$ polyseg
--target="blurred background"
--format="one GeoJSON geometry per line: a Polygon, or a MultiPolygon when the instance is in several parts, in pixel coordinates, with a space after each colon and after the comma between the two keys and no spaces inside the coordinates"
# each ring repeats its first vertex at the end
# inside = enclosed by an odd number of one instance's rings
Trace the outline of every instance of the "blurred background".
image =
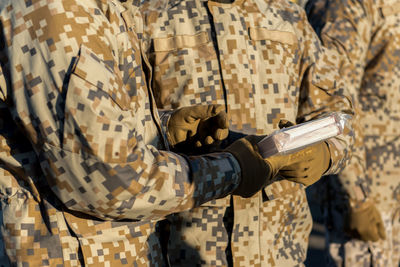
{"type": "Polygon", "coordinates": [[[305,263],[306,267],[321,267],[325,266],[325,228],[323,224],[323,219],[320,205],[316,202],[314,197],[316,193],[315,191],[316,187],[311,186],[306,189],[308,200],[310,207],[313,219],[313,228],[309,240],[309,245],[307,254],[307,258],[305,263]]]}

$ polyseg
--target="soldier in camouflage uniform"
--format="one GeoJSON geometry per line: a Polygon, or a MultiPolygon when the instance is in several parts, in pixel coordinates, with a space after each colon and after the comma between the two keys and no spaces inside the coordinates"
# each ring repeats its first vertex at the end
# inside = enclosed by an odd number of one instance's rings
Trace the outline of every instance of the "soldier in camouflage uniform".
{"type": "MultiPolygon", "coordinates": [[[[145,20],[143,42],[153,68],[152,83],[158,107],[166,110],[201,103],[215,103],[226,105],[232,133],[265,135],[279,129],[278,124],[282,119],[299,122],[311,120],[332,111],[351,112],[352,108],[348,98],[344,97],[336,65],[338,56],[325,50],[307,21],[305,13],[298,5],[285,1],[244,0],[232,1],[207,1],[203,0],[173,1],[150,1],[143,1],[142,8],[145,20]]],[[[303,185],[280,177],[276,181],[251,198],[228,197],[207,203],[198,208],[170,217],[170,233],[168,251],[171,266],[289,266],[302,265],[306,257],[308,237],[312,227],[312,221],[303,185]]],[[[349,157],[349,147],[352,137],[352,131],[328,142],[331,158],[331,164],[327,174],[337,172],[349,157]]]]}
{"type": "Polygon", "coordinates": [[[308,2],[309,17],[327,47],[339,51],[345,58],[345,63],[341,68],[353,98],[357,101],[358,128],[362,129],[362,134],[357,135],[353,160],[339,176],[327,180],[328,197],[325,203],[326,214],[328,261],[329,266],[391,266],[398,267],[400,262],[400,132],[398,124],[400,120],[400,78],[399,74],[400,50],[400,3],[396,0],[366,0],[362,1],[348,0],[317,0],[308,2]],[[358,187],[349,186],[348,179],[358,179],[358,187]]]}
{"type": "Polygon", "coordinates": [[[306,0],[290,0],[293,2],[304,8],[308,1],[306,0]]]}
{"type": "MultiPolygon", "coordinates": [[[[163,262],[158,238],[155,234],[156,222],[168,214],[186,210],[230,193],[253,194],[264,186],[269,176],[265,161],[255,152],[251,138],[239,140],[222,152],[201,156],[185,157],[161,149],[165,139],[151,92],[147,88],[140,49],[133,22],[140,14],[134,2],[58,0],[44,1],[2,0],[0,4],[0,206],[0,262],[2,266],[162,266],[163,262]]],[[[178,110],[170,116],[173,131],[168,132],[178,143],[186,128],[194,134],[197,130],[190,125],[205,125],[201,119],[221,118],[218,106],[197,106],[178,110]],[[197,111],[206,115],[195,117],[197,111]]],[[[225,127],[214,130],[222,138],[225,127]]],[[[204,138],[209,144],[211,135],[204,138]]]]}

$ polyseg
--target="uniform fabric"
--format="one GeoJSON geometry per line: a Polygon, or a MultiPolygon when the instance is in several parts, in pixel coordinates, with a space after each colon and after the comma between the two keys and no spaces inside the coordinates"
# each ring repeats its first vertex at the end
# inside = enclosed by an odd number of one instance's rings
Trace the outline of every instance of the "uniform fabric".
{"type": "Polygon", "coordinates": [[[328,188],[329,193],[327,218],[330,264],[340,266],[399,266],[400,239],[399,224],[400,194],[399,163],[400,135],[398,124],[400,117],[400,82],[399,71],[400,11],[399,2],[394,0],[370,0],[364,1],[346,0],[342,1],[328,0],[317,0],[308,2],[309,17],[326,46],[338,51],[346,60],[342,70],[353,98],[356,102],[359,125],[355,127],[361,130],[361,134],[357,134],[355,150],[352,163],[338,176],[329,179],[328,188]],[[377,242],[364,242],[354,239],[342,232],[345,227],[346,211],[350,199],[357,198],[356,190],[349,185],[349,179],[358,179],[358,184],[364,196],[372,199],[381,215],[386,229],[386,240],[377,242]]]}
{"type": "MultiPolygon", "coordinates": [[[[281,119],[299,122],[312,119],[331,111],[350,111],[352,107],[348,98],[343,96],[344,89],[339,82],[339,75],[335,66],[338,56],[324,49],[308,23],[304,11],[297,5],[284,1],[241,0],[230,3],[197,0],[175,1],[143,1],[142,10],[144,17],[143,45],[153,68],[152,83],[157,106],[164,109],[170,109],[202,103],[225,104],[230,122],[231,137],[237,134],[268,134],[278,129],[278,124],[281,119]]],[[[251,198],[245,199],[236,196],[207,203],[200,207],[187,212],[180,213],[169,218],[171,224],[168,250],[171,266],[290,266],[301,265],[306,256],[308,237],[312,226],[312,222],[303,185],[279,179],[251,198]]],[[[332,163],[328,173],[335,173],[344,165],[349,156],[349,150],[352,139],[352,132],[346,128],[346,134],[329,142],[332,163]]]]}
{"type": "Polygon", "coordinates": [[[121,3],[117,1],[83,1],[67,0],[37,1],[5,0],[0,2],[0,214],[0,262],[6,266],[161,266],[163,261],[155,227],[158,220],[171,213],[188,209],[216,198],[225,196],[239,184],[240,166],[230,153],[216,153],[201,157],[184,158],[176,154],[158,149],[164,147],[163,135],[151,93],[147,87],[143,61],[134,22],[140,15],[134,2],[121,3]]]}

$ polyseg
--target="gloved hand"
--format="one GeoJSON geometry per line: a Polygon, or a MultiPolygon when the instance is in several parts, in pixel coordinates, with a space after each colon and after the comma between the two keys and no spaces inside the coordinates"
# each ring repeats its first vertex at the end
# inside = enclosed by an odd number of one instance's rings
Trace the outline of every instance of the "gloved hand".
{"type": "Polygon", "coordinates": [[[198,105],[180,108],[173,112],[168,122],[167,129],[168,141],[172,147],[179,145],[188,148],[192,148],[215,144],[224,139],[228,136],[229,129],[228,128],[228,121],[224,106],[213,104],[211,105],[198,105]]]}
{"type": "Polygon", "coordinates": [[[231,153],[237,160],[241,168],[241,181],[239,185],[232,194],[234,195],[238,195],[245,198],[250,197],[267,185],[273,177],[271,170],[264,160],[258,152],[258,148],[256,145],[264,136],[253,136],[249,135],[236,141],[227,147],[224,151],[231,153]]]}
{"type": "Polygon", "coordinates": [[[365,202],[361,203],[361,202],[351,205],[349,217],[349,228],[354,237],[358,238],[364,241],[372,241],[376,242],[380,239],[385,240],[386,236],[385,231],[381,217],[373,202],[369,200],[365,202]]]}
{"type": "Polygon", "coordinates": [[[273,166],[272,169],[279,169],[279,174],[288,180],[308,186],[318,181],[330,166],[330,154],[328,146],[324,141],[305,148],[292,154],[273,157],[266,160],[273,166]]]}
{"type": "MultiPolygon", "coordinates": [[[[274,176],[279,172],[279,174],[288,180],[308,186],[314,183],[320,179],[322,175],[326,172],[330,165],[330,152],[328,146],[324,141],[305,148],[297,152],[286,155],[279,155],[270,157],[266,159],[274,176]]],[[[286,120],[281,120],[278,127],[283,128],[293,126],[294,124],[286,120]]]]}

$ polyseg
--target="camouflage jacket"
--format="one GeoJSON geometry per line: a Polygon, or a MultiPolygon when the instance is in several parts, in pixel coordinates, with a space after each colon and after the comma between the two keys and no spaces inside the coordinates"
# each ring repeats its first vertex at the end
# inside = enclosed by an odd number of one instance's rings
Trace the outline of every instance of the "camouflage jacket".
{"type": "MultiPolygon", "coordinates": [[[[192,0],[188,1],[143,1],[142,8],[144,16],[143,45],[153,68],[152,83],[158,108],[169,109],[201,103],[217,103],[226,105],[232,131],[247,134],[268,134],[278,129],[278,123],[283,118],[297,123],[314,119],[332,111],[353,112],[350,100],[344,94],[337,67],[339,57],[321,46],[318,38],[307,21],[305,13],[299,6],[285,1],[239,0],[230,5],[214,1],[192,0]]],[[[232,253],[234,266],[290,266],[299,264],[305,260],[308,237],[312,223],[304,191],[301,185],[283,179],[273,183],[252,198],[244,199],[238,197],[228,198],[208,203],[198,209],[180,214],[177,219],[172,219],[178,226],[172,225],[169,249],[172,266],[182,265],[189,266],[191,262],[213,266],[226,266],[230,260],[226,253],[232,253]],[[232,228],[227,230],[231,218],[225,218],[229,212],[225,209],[231,202],[234,208],[232,228]],[[188,250],[189,246],[194,247],[199,259],[188,250]]],[[[327,173],[335,173],[340,170],[348,159],[353,137],[351,129],[347,129],[346,134],[329,141],[332,164],[327,173]]]]}
{"type": "Polygon", "coordinates": [[[400,3],[395,0],[372,0],[362,1],[348,0],[344,1],[316,0],[308,4],[310,21],[320,34],[324,45],[339,52],[344,58],[346,63],[342,68],[342,72],[355,104],[357,112],[356,128],[360,129],[360,134],[356,134],[355,150],[352,161],[340,175],[340,187],[343,187],[345,194],[357,198],[358,194],[349,186],[349,180],[358,179],[358,183],[367,197],[372,191],[384,198],[400,199],[400,185],[398,181],[385,179],[384,171],[398,171],[399,162],[396,156],[392,157],[391,155],[398,155],[399,148],[395,146],[396,140],[400,138],[400,131],[398,125],[400,118],[400,78],[397,70],[400,57],[398,42],[400,38],[400,3]]]}
{"type": "Polygon", "coordinates": [[[293,2],[304,8],[306,5],[308,1],[306,0],[290,0],[293,2]]]}
{"type": "Polygon", "coordinates": [[[0,228],[0,262],[5,265],[22,266],[161,266],[163,262],[157,237],[154,230],[156,221],[171,213],[186,210],[216,198],[225,196],[234,189],[239,180],[240,169],[237,161],[228,153],[216,153],[201,157],[186,158],[162,149],[163,137],[156,108],[143,71],[142,55],[132,22],[134,16],[141,16],[132,2],[121,3],[117,1],[88,1],[66,0],[43,1],[5,0],[0,2],[0,228]]]}

